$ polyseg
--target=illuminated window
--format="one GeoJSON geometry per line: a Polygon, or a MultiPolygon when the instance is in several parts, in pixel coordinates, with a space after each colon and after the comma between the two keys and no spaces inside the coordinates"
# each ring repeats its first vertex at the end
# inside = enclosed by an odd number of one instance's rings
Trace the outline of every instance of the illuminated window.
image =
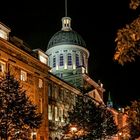
{"type": "Polygon", "coordinates": [[[47,60],[44,56],[40,55],[39,58],[42,63],[47,64],[47,60]]]}
{"type": "Polygon", "coordinates": [[[85,69],[86,68],[82,67],[82,73],[85,73],[85,69]]]}
{"type": "Polygon", "coordinates": [[[60,66],[63,66],[64,65],[64,61],[63,54],[60,54],[60,66]]]}
{"type": "Polygon", "coordinates": [[[43,80],[41,79],[39,79],[39,88],[42,88],[43,86],[43,80]]]}
{"type": "Polygon", "coordinates": [[[53,67],[56,67],[56,58],[57,57],[53,56],[53,67]]]}
{"type": "Polygon", "coordinates": [[[55,121],[58,121],[59,117],[58,112],[58,108],[59,107],[55,106],[55,121]]]}
{"type": "Polygon", "coordinates": [[[48,105],[48,119],[51,120],[52,120],[52,109],[51,105],[48,105]]]}
{"type": "Polygon", "coordinates": [[[6,69],[6,64],[5,63],[0,61],[0,72],[4,73],[6,69]]]}
{"type": "Polygon", "coordinates": [[[1,30],[0,31],[0,37],[6,40],[7,40],[7,33],[5,31],[1,30]]]}
{"type": "Polygon", "coordinates": [[[68,65],[72,65],[72,57],[70,53],[68,55],[68,65]]]}
{"type": "Polygon", "coordinates": [[[64,122],[64,117],[63,119],[64,113],[64,111],[62,107],[59,109],[59,117],[61,122],[64,122]]]}
{"type": "Polygon", "coordinates": [[[21,71],[21,76],[20,74],[21,78],[22,81],[27,81],[27,72],[26,72],[22,70],[21,71]]]}
{"type": "Polygon", "coordinates": [[[76,66],[79,66],[79,56],[80,55],[76,54],[76,66]]]}

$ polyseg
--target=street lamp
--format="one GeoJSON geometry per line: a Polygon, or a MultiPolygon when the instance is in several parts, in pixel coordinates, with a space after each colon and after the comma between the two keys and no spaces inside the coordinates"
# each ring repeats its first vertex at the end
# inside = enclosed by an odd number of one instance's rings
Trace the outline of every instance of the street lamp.
{"type": "Polygon", "coordinates": [[[70,129],[72,133],[75,133],[77,131],[77,127],[76,126],[72,126],[70,129]]]}
{"type": "Polygon", "coordinates": [[[74,139],[77,138],[76,131],[77,133],[77,127],[76,126],[72,126],[71,125],[70,130],[72,134],[72,138],[74,139]]]}
{"type": "Polygon", "coordinates": [[[121,140],[122,138],[122,132],[119,132],[118,135],[118,139],[121,140]]]}

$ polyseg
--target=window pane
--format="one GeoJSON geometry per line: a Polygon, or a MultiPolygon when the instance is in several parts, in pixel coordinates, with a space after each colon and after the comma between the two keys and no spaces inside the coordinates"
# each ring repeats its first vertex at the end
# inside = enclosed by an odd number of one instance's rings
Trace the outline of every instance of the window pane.
{"type": "Polygon", "coordinates": [[[39,88],[42,88],[43,87],[43,83],[42,79],[39,79],[39,88]]]}
{"type": "Polygon", "coordinates": [[[79,56],[80,55],[76,54],[76,66],[79,66],[79,56]]]}
{"type": "Polygon", "coordinates": [[[68,55],[68,65],[72,65],[72,57],[70,53],[68,55]]]}
{"type": "Polygon", "coordinates": [[[21,70],[21,79],[22,81],[26,81],[27,79],[27,73],[25,71],[21,70]]]}
{"type": "Polygon", "coordinates": [[[60,66],[63,66],[64,65],[64,61],[63,54],[60,54],[60,66]]]}
{"type": "Polygon", "coordinates": [[[59,107],[55,106],[55,121],[58,121],[58,116],[59,118],[58,113],[58,108],[59,107]]]}
{"type": "Polygon", "coordinates": [[[53,67],[56,67],[56,57],[54,55],[53,60],[53,67]]]}
{"type": "Polygon", "coordinates": [[[42,63],[47,64],[47,60],[44,56],[40,55],[39,58],[42,63]]]}
{"type": "Polygon", "coordinates": [[[51,120],[52,120],[52,109],[51,105],[48,105],[48,119],[51,120]]]}

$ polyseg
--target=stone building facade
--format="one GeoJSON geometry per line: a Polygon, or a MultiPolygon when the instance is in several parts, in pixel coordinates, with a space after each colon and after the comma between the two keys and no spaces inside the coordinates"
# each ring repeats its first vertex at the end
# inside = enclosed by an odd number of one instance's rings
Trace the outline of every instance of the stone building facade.
{"type": "MultiPolygon", "coordinates": [[[[31,50],[29,46],[24,42],[20,39],[14,36],[8,36],[11,31],[10,29],[2,23],[0,23],[0,75],[2,76],[5,72],[9,70],[20,82],[23,86],[31,100],[38,106],[38,111],[43,113],[43,121],[41,127],[33,133],[31,139],[35,138],[37,140],[58,140],[62,139],[63,135],[61,131],[62,126],[65,122],[65,118],[67,115],[67,111],[75,104],[75,100],[78,95],[83,94],[83,91],[87,93],[92,99],[98,103],[105,104],[103,100],[103,94],[105,90],[102,83],[98,83],[91,79],[88,73],[88,63],[89,53],[87,49],[84,41],[80,35],[76,32],[72,30],[71,25],[71,19],[68,17],[64,17],[62,20],[62,29],[53,36],[50,40],[48,44],[46,52],[44,52],[40,49],[31,50]],[[84,91],[84,87],[90,87],[90,90],[84,91]]],[[[115,111],[115,115],[117,116],[119,112],[115,111]]],[[[118,122],[118,120],[115,121],[118,122]]]]}
{"type": "Polygon", "coordinates": [[[9,36],[8,32],[5,32],[5,28],[9,31],[7,27],[2,24],[1,23],[0,33],[6,33],[2,36],[1,34],[0,41],[0,76],[2,76],[5,72],[10,71],[10,73],[14,75],[16,79],[20,81],[20,83],[26,91],[27,94],[30,98],[38,107],[38,112],[43,113],[43,117],[44,119],[40,129],[35,132],[32,132],[32,137],[36,137],[36,139],[41,140],[48,140],[48,106],[48,95],[47,97],[48,89],[48,84],[47,80],[48,72],[50,68],[40,60],[40,56],[47,60],[47,57],[44,52],[44,55],[41,50],[37,50],[33,51],[28,48],[24,43],[23,41],[18,38],[14,37],[9,37],[9,36]],[[37,136],[33,136],[34,133],[37,136]]]}

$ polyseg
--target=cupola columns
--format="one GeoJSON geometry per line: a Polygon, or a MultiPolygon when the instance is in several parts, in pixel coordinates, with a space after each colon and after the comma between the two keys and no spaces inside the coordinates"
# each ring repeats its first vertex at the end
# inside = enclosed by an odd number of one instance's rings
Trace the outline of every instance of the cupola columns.
{"type": "Polygon", "coordinates": [[[62,30],[67,31],[68,31],[72,30],[71,25],[71,18],[69,17],[63,17],[62,20],[62,30]]]}

